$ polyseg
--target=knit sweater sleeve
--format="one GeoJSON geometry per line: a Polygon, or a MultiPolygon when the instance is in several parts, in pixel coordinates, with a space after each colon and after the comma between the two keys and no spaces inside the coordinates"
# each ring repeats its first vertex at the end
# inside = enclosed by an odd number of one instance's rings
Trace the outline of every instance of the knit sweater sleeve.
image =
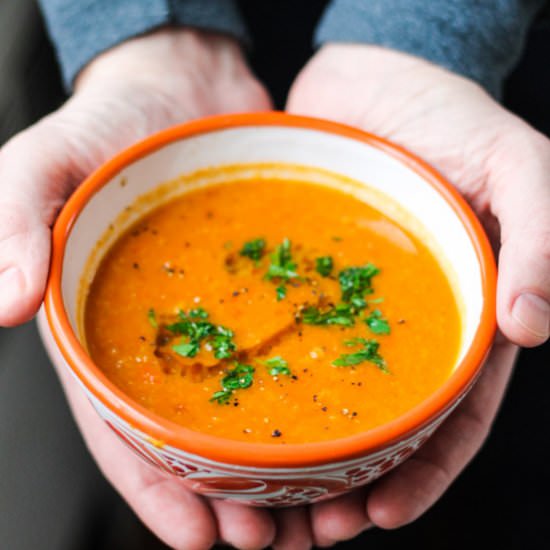
{"type": "Polygon", "coordinates": [[[474,80],[495,96],[499,96],[503,80],[510,73],[521,54],[528,29],[537,13],[545,5],[545,0],[440,0],[436,1],[412,0],[333,0],[326,9],[317,28],[314,41],[317,46],[330,42],[357,42],[383,46],[421,57],[474,80]]]}
{"type": "Polygon", "coordinates": [[[70,90],[76,76],[85,65],[100,53],[129,38],[140,35],[165,25],[182,25],[220,32],[233,36],[241,41],[247,41],[247,32],[238,10],[236,3],[232,0],[39,0],[51,38],[56,50],[66,88],[70,90]]]}

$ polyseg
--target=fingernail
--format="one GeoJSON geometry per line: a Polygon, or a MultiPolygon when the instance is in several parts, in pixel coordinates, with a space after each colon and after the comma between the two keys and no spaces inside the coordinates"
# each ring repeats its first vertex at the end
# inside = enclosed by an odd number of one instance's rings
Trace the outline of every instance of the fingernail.
{"type": "Polygon", "coordinates": [[[13,301],[14,295],[21,293],[24,289],[24,280],[23,275],[20,269],[16,267],[11,267],[0,272],[0,304],[10,303],[13,301]]]}
{"type": "Polygon", "coordinates": [[[512,315],[514,319],[528,331],[534,335],[541,338],[547,339],[550,334],[550,304],[542,298],[534,294],[526,293],[519,296],[514,303],[512,310],[512,315]]]}

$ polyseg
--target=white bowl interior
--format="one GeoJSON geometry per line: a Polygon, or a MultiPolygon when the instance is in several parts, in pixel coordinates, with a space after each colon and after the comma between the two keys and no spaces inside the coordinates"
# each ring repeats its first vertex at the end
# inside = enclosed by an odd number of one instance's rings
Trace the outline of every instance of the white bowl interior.
{"type": "MultiPolygon", "coordinates": [[[[321,168],[352,179],[365,185],[365,190],[374,189],[376,195],[388,196],[393,200],[375,205],[390,217],[403,222],[399,209],[391,209],[396,202],[409,216],[407,228],[421,237],[442,260],[442,264],[453,283],[463,318],[463,335],[458,361],[462,358],[471,343],[479,323],[483,304],[481,270],[469,236],[449,204],[419,175],[403,163],[371,145],[348,138],[316,130],[277,126],[247,126],[206,133],[171,143],[126,167],[93,196],[77,220],[68,239],[63,266],[62,291],[65,307],[74,330],[78,334],[80,308],[79,295],[83,273],[88,269],[90,253],[115,219],[140,196],[150,191],[162,183],[201,169],[218,166],[251,163],[284,163],[321,168]]],[[[135,221],[143,212],[129,211],[125,223],[126,227],[135,221]]]]}

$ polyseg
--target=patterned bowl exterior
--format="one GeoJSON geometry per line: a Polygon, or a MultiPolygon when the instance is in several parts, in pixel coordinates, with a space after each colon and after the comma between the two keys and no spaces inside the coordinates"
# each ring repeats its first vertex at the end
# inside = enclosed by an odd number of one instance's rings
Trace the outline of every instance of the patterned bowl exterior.
{"type": "Polygon", "coordinates": [[[279,468],[256,468],[216,462],[157,441],[131,426],[125,421],[108,409],[84,388],[87,395],[94,408],[107,425],[133,452],[150,465],[182,480],[190,489],[207,497],[238,501],[252,506],[273,507],[293,506],[309,504],[336,496],[372,482],[399,465],[424,444],[438,427],[459,403],[459,399],[446,411],[428,424],[408,437],[379,451],[351,460],[309,467],[283,469],[279,468]]]}
{"type": "Polygon", "coordinates": [[[61,354],[42,310],[37,317],[39,332],[49,356],[58,369],[67,369],[104,422],[128,448],[149,465],[170,476],[180,479],[191,490],[208,497],[235,501],[252,506],[277,507],[305,505],[334,497],[372,482],[402,463],[421,447],[459,404],[474,384],[476,376],[460,395],[443,411],[422,427],[404,438],[378,450],[353,459],[306,467],[284,468],[259,468],[214,461],[161,442],[132,426],[114,411],[106,406],[90,392],[78,378],[61,354]]]}

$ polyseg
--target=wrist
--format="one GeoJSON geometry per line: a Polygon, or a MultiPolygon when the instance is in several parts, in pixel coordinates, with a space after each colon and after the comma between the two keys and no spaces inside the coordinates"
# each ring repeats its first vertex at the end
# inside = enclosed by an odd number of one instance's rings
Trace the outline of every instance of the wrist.
{"type": "Polygon", "coordinates": [[[147,87],[160,88],[165,92],[172,90],[177,93],[179,88],[194,79],[227,81],[243,74],[251,77],[239,44],[236,40],[225,35],[188,28],[177,28],[165,27],[148,34],[130,39],[101,54],[93,60],[80,72],[75,81],[75,92],[80,93],[130,83],[147,87]]]}
{"type": "Polygon", "coordinates": [[[290,97],[295,92],[299,92],[305,83],[314,83],[320,78],[331,83],[331,87],[338,90],[338,94],[346,96],[360,94],[360,100],[363,105],[380,106],[388,101],[405,103],[422,98],[429,98],[434,104],[438,104],[455,95],[457,90],[473,91],[477,94],[487,95],[478,84],[473,81],[422,58],[388,48],[375,45],[343,43],[326,43],[318,51],[302,71],[291,90],[290,97]]]}
{"type": "Polygon", "coordinates": [[[410,83],[413,87],[416,81],[425,78],[447,78],[465,81],[469,80],[423,58],[386,47],[375,45],[351,43],[339,43],[333,42],[322,46],[315,57],[323,58],[323,63],[332,70],[338,71],[348,78],[360,76],[368,76],[372,85],[397,79],[402,83],[403,75],[411,75],[410,83]],[[413,78],[417,73],[421,79],[413,78]]]}

